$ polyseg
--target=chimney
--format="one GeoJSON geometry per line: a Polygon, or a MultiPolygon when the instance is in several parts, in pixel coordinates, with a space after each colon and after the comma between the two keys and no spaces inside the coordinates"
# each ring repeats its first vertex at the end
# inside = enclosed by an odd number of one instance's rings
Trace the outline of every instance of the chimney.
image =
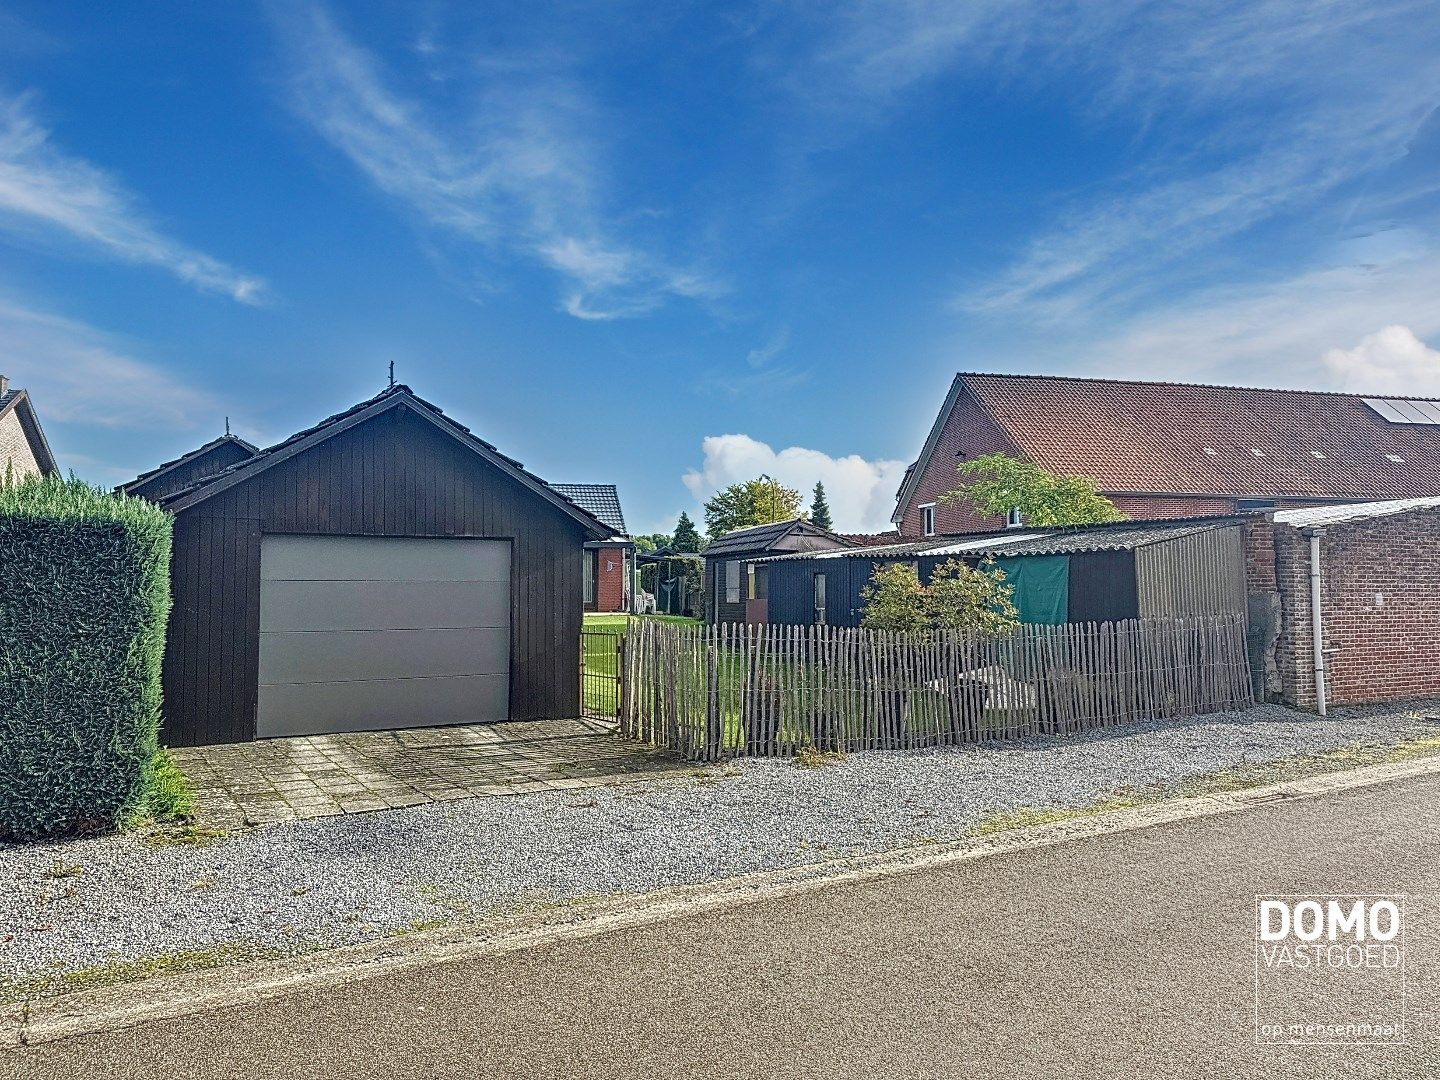
{"type": "Polygon", "coordinates": [[[9,377],[0,373],[0,396],[2,396],[8,392],[9,388],[9,377]]]}

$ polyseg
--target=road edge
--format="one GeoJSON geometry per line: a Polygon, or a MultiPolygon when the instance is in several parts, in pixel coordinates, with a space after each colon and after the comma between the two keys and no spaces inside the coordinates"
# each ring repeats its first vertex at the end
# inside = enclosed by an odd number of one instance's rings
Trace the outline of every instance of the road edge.
{"type": "Polygon", "coordinates": [[[0,1009],[0,1051],[221,1008],[257,1004],[283,995],[444,963],[504,954],[705,913],[715,913],[758,902],[1069,842],[1150,828],[1174,822],[1231,814],[1280,801],[1307,798],[1440,773],[1440,756],[1363,767],[1230,792],[1174,799],[1131,808],[1094,813],[978,838],[930,844],[628,895],[574,903],[526,917],[421,932],[274,961],[264,961],[111,986],[0,1009]]]}

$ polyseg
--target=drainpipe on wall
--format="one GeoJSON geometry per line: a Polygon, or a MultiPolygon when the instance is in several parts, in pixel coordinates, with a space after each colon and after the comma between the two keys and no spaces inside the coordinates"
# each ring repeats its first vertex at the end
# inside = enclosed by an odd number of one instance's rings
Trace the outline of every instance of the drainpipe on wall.
{"type": "Polygon", "coordinates": [[[1320,539],[1325,533],[1324,528],[1303,530],[1309,541],[1310,561],[1310,588],[1314,681],[1318,715],[1325,716],[1327,712],[1326,677],[1323,638],[1323,620],[1321,606],[1322,583],[1320,549],[1320,539]]]}

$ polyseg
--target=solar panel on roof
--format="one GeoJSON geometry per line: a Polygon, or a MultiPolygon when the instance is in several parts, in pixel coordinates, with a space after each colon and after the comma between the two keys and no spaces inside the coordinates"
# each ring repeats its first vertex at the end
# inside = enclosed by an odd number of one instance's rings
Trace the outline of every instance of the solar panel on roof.
{"type": "Polygon", "coordinates": [[[1440,402],[1422,399],[1376,399],[1364,398],[1363,402],[1388,422],[1395,423],[1440,425],[1440,402]]]}

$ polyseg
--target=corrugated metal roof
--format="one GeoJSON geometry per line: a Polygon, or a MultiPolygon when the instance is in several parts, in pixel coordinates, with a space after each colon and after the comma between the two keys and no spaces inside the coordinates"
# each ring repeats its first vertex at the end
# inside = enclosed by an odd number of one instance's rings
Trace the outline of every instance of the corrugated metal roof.
{"type": "Polygon", "coordinates": [[[596,484],[552,483],[551,487],[560,494],[593,515],[612,529],[620,536],[628,536],[628,531],[615,484],[596,484]]]}
{"type": "Polygon", "coordinates": [[[800,553],[771,556],[759,561],[776,561],[809,558],[914,558],[949,557],[980,553],[1001,557],[1127,550],[1220,528],[1237,526],[1257,515],[1228,515],[1214,518],[1127,522],[1046,530],[1009,531],[985,536],[935,539],[903,544],[815,553],[800,553]]]}
{"type": "Polygon", "coordinates": [[[1279,511],[1274,514],[1275,522],[1299,528],[1320,527],[1388,516],[1416,510],[1440,508],[1440,497],[1420,498],[1349,504],[1279,511]]]}

